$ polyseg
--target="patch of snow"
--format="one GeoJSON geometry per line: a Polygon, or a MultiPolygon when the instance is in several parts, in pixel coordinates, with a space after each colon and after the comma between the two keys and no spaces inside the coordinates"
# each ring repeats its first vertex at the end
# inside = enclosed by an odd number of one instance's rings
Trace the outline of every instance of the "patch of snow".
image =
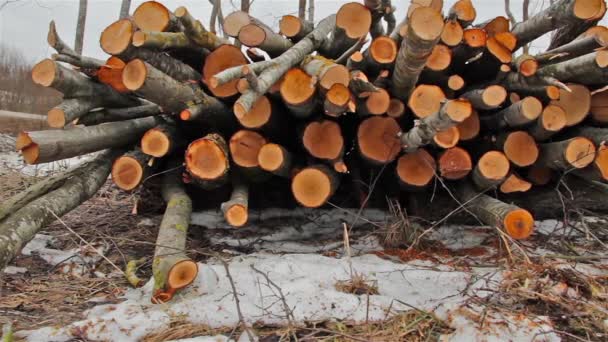
{"type": "Polygon", "coordinates": [[[483,246],[483,242],[488,238],[496,234],[495,230],[487,226],[476,226],[454,225],[444,225],[446,226],[441,226],[432,232],[431,239],[441,242],[446,248],[455,250],[471,248],[479,246],[483,246]]]}
{"type": "MultiPolygon", "coordinates": [[[[471,274],[423,261],[401,264],[382,259],[374,255],[367,255],[345,259],[337,259],[308,254],[276,255],[261,254],[233,258],[228,264],[236,287],[242,312],[248,324],[256,322],[272,325],[288,324],[287,314],[276,289],[266,281],[265,277],[254,271],[252,266],[264,273],[283,290],[287,304],[295,322],[333,320],[347,320],[356,322],[381,321],[394,314],[410,310],[414,307],[424,310],[432,310],[440,305],[458,304],[473,293],[480,297],[479,289],[491,286],[495,281],[489,282],[487,278],[473,278],[471,274]],[[376,283],[380,294],[368,297],[339,292],[335,287],[336,282],[350,279],[351,266],[353,271],[364,276],[368,281],[376,283]]],[[[87,319],[59,329],[49,328],[19,333],[30,341],[36,341],[43,338],[54,341],[64,341],[74,338],[93,340],[135,341],[150,333],[167,328],[173,317],[182,317],[193,324],[205,324],[211,327],[235,326],[239,322],[231,286],[223,266],[219,261],[199,265],[199,275],[192,285],[177,295],[171,303],[160,305],[150,304],[153,284],[150,280],[144,287],[127,291],[124,302],[116,305],[99,305],[88,311],[87,319]]]]}
{"type": "Polygon", "coordinates": [[[167,342],[234,342],[234,340],[230,339],[229,340],[226,336],[220,335],[216,335],[218,336],[201,336],[192,338],[173,340],[167,342]]]}
{"type": "Polygon", "coordinates": [[[14,144],[12,150],[5,152],[0,152],[0,170],[8,170],[30,176],[44,176],[64,171],[81,164],[94,158],[96,153],[89,154],[75,157],[53,162],[30,165],[26,164],[21,155],[14,151],[14,144]]]}
{"type": "Polygon", "coordinates": [[[5,274],[14,275],[19,274],[23,274],[28,272],[28,269],[24,267],[8,266],[4,269],[3,273],[5,274]]]}

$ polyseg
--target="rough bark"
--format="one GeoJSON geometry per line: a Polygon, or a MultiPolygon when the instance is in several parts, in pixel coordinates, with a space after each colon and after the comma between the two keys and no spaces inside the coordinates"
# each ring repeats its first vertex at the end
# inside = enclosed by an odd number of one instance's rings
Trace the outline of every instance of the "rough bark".
{"type": "Polygon", "coordinates": [[[542,144],[539,145],[540,149],[540,156],[535,165],[541,167],[545,167],[560,171],[570,171],[574,169],[579,169],[587,166],[592,163],[595,157],[596,149],[592,141],[586,138],[581,137],[577,137],[567,140],[542,144]]]}
{"type": "MultiPolygon", "coordinates": [[[[55,215],[60,217],[66,214],[94,195],[105,182],[109,174],[112,161],[121,151],[117,150],[109,150],[102,153],[93,160],[84,164],[69,172],[69,176],[65,178],[59,187],[48,192],[44,190],[40,191],[41,196],[36,198],[32,197],[20,200],[29,202],[7,216],[0,224],[0,269],[4,269],[7,265],[32,238],[42,229],[55,220],[55,215]]],[[[37,195],[34,189],[32,194],[37,195]]],[[[47,187],[43,185],[41,189],[47,187]]]]}
{"type": "Polygon", "coordinates": [[[160,107],[155,104],[144,104],[144,105],[133,107],[110,109],[102,109],[90,112],[81,117],[77,120],[77,124],[87,126],[97,125],[102,123],[127,120],[159,115],[161,111],[160,107]]]}
{"type": "Polygon", "coordinates": [[[200,21],[192,17],[185,7],[179,7],[175,12],[176,17],[179,19],[185,29],[184,32],[189,39],[200,46],[200,47],[208,49],[212,51],[224,44],[231,44],[227,39],[219,37],[213,33],[206,30],[200,21]]]}
{"type": "Polygon", "coordinates": [[[271,29],[265,25],[247,24],[239,32],[238,39],[245,46],[258,48],[268,53],[271,58],[278,57],[293,46],[293,43],[289,40],[271,29]]]}
{"type": "Polygon", "coordinates": [[[548,50],[546,52],[536,55],[535,58],[540,64],[551,64],[560,62],[591,53],[595,50],[605,46],[608,42],[604,42],[600,36],[592,35],[579,39],[573,40],[554,49],[548,50]]]}
{"type": "Polygon", "coordinates": [[[545,66],[538,70],[539,77],[552,77],[558,79],[563,82],[573,82],[590,85],[594,84],[599,85],[605,84],[608,77],[608,51],[598,51],[558,63],[545,66]]]}
{"type": "Polygon", "coordinates": [[[129,12],[131,4],[131,0],[122,0],[121,2],[121,6],[119,14],[119,19],[123,19],[129,16],[129,12]]]}
{"type": "Polygon", "coordinates": [[[306,9],[306,0],[299,0],[298,13],[298,17],[299,19],[303,20],[305,19],[306,9]]]}
{"type": "Polygon", "coordinates": [[[22,151],[25,159],[29,164],[35,164],[49,162],[73,157],[109,148],[124,146],[138,141],[143,133],[149,129],[163,122],[162,117],[148,117],[117,122],[113,122],[87,127],[77,127],[65,130],[51,130],[20,133],[17,142],[17,149],[22,151]]]}

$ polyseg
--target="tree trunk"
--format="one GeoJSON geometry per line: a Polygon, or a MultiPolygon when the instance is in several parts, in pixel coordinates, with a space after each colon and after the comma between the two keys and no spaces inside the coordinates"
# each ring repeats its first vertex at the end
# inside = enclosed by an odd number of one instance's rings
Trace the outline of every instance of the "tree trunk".
{"type": "Polygon", "coordinates": [[[76,30],[75,42],[74,46],[75,51],[78,55],[82,55],[84,36],[86,22],[87,10],[88,0],[79,0],[79,5],[76,30]]]}
{"type": "Polygon", "coordinates": [[[59,187],[48,192],[37,187],[32,190],[32,195],[17,201],[23,204],[27,199],[28,203],[13,212],[0,223],[0,269],[4,269],[8,264],[19,252],[38,232],[56,219],[55,215],[60,217],[66,214],[94,195],[105,182],[110,172],[112,161],[121,151],[117,150],[109,150],[98,155],[95,159],[72,170],[59,187]]]}
{"type": "MultiPolygon", "coordinates": [[[[177,170],[164,174],[162,188],[162,196],[167,205],[160,225],[152,264],[154,279],[154,285],[152,303],[164,303],[172,299],[175,292],[191,284],[198,275],[198,264],[186,256],[186,243],[192,208],[192,202],[185,190],[177,170]]],[[[181,163],[176,161],[173,165],[178,165],[181,163]]]]}
{"type": "Polygon", "coordinates": [[[298,18],[302,20],[305,20],[306,8],[306,0],[299,0],[298,14],[298,18]]]}
{"type": "Polygon", "coordinates": [[[128,17],[129,15],[130,8],[131,4],[131,0],[122,0],[121,2],[121,6],[119,15],[119,19],[123,19],[128,17]]]}
{"type": "Polygon", "coordinates": [[[582,38],[573,40],[554,49],[549,50],[545,52],[535,56],[537,61],[542,64],[553,64],[591,53],[597,49],[605,47],[608,42],[603,41],[602,37],[596,35],[593,35],[582,38]]]}
{"type": "Polygon", "coordinates": [[[124,146],[138,141],[144,132],[164,121],[161,117],[147,117],[123,121],[106,123],[94,126],[73,128],[65,130],[51,130],[20,133],[17,139],[16,149],[21,151],[25,160],[29,164],[34,164],[50,162],[86,154],[108,148],[124,146]]]}
{"type": "Polygon", "coordinates": [[[301,18],[296,17],[292,15],[286,15],[281,18],[279,23],[280,33],[284,35],[295,43],[296,43],[302,39],[307,35],[314,29],[314,25],[312,21],[308,21],[301,18]]]}
{"type": "Polygon", "coordinates": [[[308,0],[309,5],[308,8],[308,18],[307,20],[312,23],[316,22],[315,21],[315,0],[308,0]]]}
{"type": "Polygon", "coordinates": [[[414,88],[431,52],[441,36],[442,29],[444,24],[441,14],[429,7],[422,7],[413,11],[409,20],[407,35],[403,41],[396,60],[392,78],[392,91],[393,95],[404,101],[408,99],[414,88]]]}

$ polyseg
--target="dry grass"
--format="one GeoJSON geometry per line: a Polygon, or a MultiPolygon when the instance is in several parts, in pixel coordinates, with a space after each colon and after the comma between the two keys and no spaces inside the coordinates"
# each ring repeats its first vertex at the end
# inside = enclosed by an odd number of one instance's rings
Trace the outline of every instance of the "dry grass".
{"type": "Polygon", "coordinates": [[[336,290],[346,293],[358,295],[379,295],[378,287],[376,283],[365,278],[363,274],[355,273],[349,280],[338,281],[335,285],[336,290]]]}

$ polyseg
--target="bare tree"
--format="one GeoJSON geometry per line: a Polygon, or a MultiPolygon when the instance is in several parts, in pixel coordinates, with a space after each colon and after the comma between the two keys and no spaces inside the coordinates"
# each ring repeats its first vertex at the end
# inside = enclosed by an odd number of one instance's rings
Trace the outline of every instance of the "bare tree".
{"type": "Polygon", "coordinates": [[[79,7],[77,24],[76,29],[75,43],[74,46],[75,50],[78,54],[82,54],[85,27],[87,7],[87,0],[79,0],[79,7]]]}
{"type": "Polygon", "coordinates": [[[129,12],[131,4],[131,0],[122,0],[120,11],[119,18],[120,19],[126,18],[129,14],[129,12]]]}
{"type": "Polygon", "coordinates": [[[306,8],[306,0],[299,0],[299,5],[298,16],[301,20],[305,20],[306,8]]]}
{"type": "Polygon", "coordinates": [[[309,0],[308,15],[308,19],[309,21],[314,23],[314,16],[315,6],[314,1],[316,0],[309,0]]]}
{"type": "MultiPolygon", "coordinates": [[[[529,0],[524,0],[523,3],[523,8],[522,13],[523,11],[523,17],[522,21],[524,21],[528,20],[529,16],[529,0]]],[[[526,44],[523,48],[524,54],[528,54],[530,45],[528,44],[526,44]]]]}

